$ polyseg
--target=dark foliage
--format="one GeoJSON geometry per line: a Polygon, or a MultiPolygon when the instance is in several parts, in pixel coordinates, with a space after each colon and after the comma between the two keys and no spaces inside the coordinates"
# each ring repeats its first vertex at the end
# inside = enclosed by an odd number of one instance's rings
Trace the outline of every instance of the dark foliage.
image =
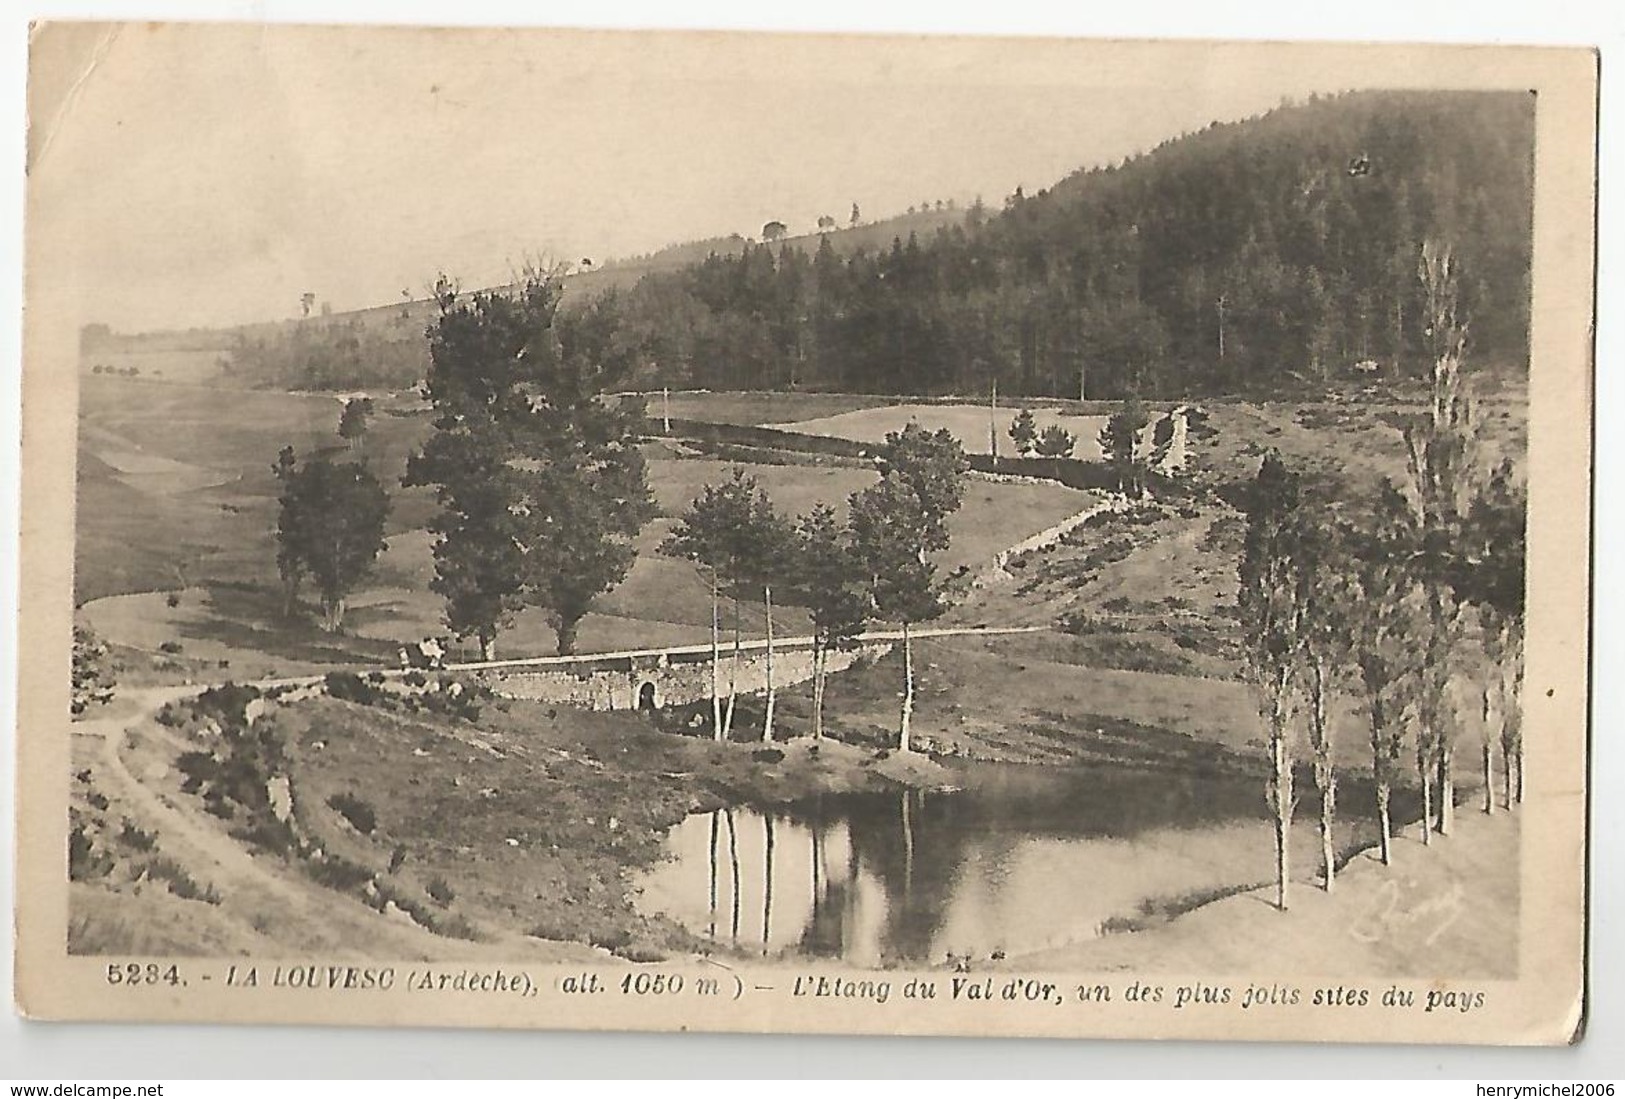
{"type": "Polygon", "coordinates": [[[881,393],[979,392],[993,376],[1008,393],[1099,397],[1255,391],[1350,374],[1357,362],[1410,372],[1425,362],[1423,292],[1413,276],[1417,249],[1428,235],[1461,241],[1462,309],[1476,318],[1474,337],[1481,358],[1522,365],[1527,355],[1534,100],[1520,93],[1365,92],[1317,100],[1178,138],[1121,165],[1081,172],[1032,197],[1014,194],[994,217],[979,209],[929,240],[896,238],[888,251],[840,256],[825,237],[813,257],[788,246],[761,245],[648,277],[615,303],[619,328],[645,351],[642,383],[748,390],[808,386],[881,393]]]}

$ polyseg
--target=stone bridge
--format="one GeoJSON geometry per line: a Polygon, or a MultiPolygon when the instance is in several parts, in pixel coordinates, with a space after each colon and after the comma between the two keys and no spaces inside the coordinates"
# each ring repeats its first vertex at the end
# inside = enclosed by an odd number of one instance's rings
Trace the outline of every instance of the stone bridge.
{"type": "MultiPolygon", "coordinates": [[[[561,657],[544,657],[448,665],[447,669],[476,680],[500,696],[603,710],[656,709],[708,700],[712,690],[711,644],[694,645],[561,657]]],[[[767,664],[766,641],[742,641],[736,668],[732,641],[720,647],[719,688],[726,694],[731,680],[738,694],[765,693],[767,664]]],[[[776,689],[808,682],[813,676],[813,638],[804,636],[775,640],[772,657],[773,678],[776,689]]],[[[861,634],[856,649],[828,654],[827,671],[843,671],[860,659],[884,656],[903,635],[895,630],[861,634]]],[[[1033,632],[1040,627],[974,627],[912,630],[913,638],[1033,632]]]]}

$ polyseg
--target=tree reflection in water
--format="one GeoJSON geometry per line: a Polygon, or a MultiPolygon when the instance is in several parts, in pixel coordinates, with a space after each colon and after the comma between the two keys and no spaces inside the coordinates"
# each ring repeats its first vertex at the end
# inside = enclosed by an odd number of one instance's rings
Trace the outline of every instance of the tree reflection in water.
{"type": "MultiPolygon", "coordinates": [[[[1135,913],[1146,898],[1176,896],[1214,887],[1251,884],[1234,876],[1268,877],[1269,849],[1260,780],[1256,776],[1221,773],[1177,775],[1111,767],[1056,769],[989,767],[971,773],[965,791],[827,795],[766,811],[739,807],[695,815],[675,826],[669,843],[673,858],[643,876],[641,908],[663,913],[708,936],[752,952],[841,958],[856,964],[939,962],[949,953],[985,957],[994,950],[1016,953],[1091,937],[1110,916],[1135,913]],[[729,904],[726,933],[718,925],[724,890],[729,904]],[[727,859],[719,854],[722,831],[727,832],[727,859]],[[1258,854],[1256,875],[1247,860],[1258,854]]],[[[1349,822],[1351,842],[1363,824],[1349,822]]]]}

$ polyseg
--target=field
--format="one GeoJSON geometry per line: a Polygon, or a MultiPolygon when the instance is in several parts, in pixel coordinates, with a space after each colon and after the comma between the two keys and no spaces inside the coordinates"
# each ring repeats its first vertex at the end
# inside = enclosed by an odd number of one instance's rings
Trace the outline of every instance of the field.
{"type": "MultiPolygon", "coordinates": [[[[360,455],[392,490],[388,543],[369,585],[353,595],[342,638],[282,618],[278,604],[274,536],[278,486],[270,469],[280,446],[291,444],[302,454],[343,451],[335,432],[340,402],[330,397],[172,385],[94,375],[84,380],[80,449],[80,526],[76,550],[76,596],[84,619],[115,646],[159,658],[161,646],[180,647],[167,662],[195,671],[226,666],[235,675],[304,672],[335,663],[391,661],[399,644],[443,632],[440,601],[427,588],[433,572],[430,536],[424,528],[435,507],[430,491],[397,487],[407,456],[426,430],[426,418],[404,399],[383,399],[360,455]]],[[[600,599],[580,630],[582,652],[700,642],[709,635],[709,587],[693,566],[657,553],[673,519],[707,484],[725,479],[736,465],[700,456],[672,457],[672,447],[655,444],[648,468],[661,515],[638,539],[639,558],[628,580],[600,599]]],[[[1053,484],[999,485],[972,480],[963,510],[952,520],[953,546],[940,562],[944,572],[982,567],[1007,545],[1088,507],[1090,495],[1053,484]]],[[[874,480],[873,472],[855,464],[745,464],[783,513],[795,515],[822,500],[843,511],[847,498],[874,480]]],[[[550,653],[555,639],[540,613],[525,613],[501,639],[504,656],[550,653]]],[[[789,397],[773,401],[722,395],[719,414],[740,417],[749,404],[771,413],[789,409],[789,397]]],[[[780,633],[804,633],[805,623],[792,608],[777,619],[780,633]]],[[[759,616],[747,616],[745,635],[760,635],[759,616]]],[[[810,397],[810,411],[830,407],[827,398],[810,397]]]]}
{"type": "MultiPolygon", "coordinates": [[[[1235,493],[1269,449],[1357,501],[1405,469],[1398,419],[1417,408],[1399,399],[1210,404],[1207,430],[1192,436],[1191,476],[1159,499],[1102,512],[1050,545],[993,567],[1002,550],[1102,502],[1103,496],[1040,480],[970,478],[939,567],[955,596],[940,626],[1028,626],[1027,634],[919,640],[914,756],[893,756],[903,671],[896,650],[830,680],[827,741],[811,742],[811,695],[805,684],[780,693],[777,748],[675,736],[683,713],[658,726],[633,715],[588,713],[523,702],[489,702],[476,719],[326,698],[280,707],[272,727],[292,786],[300,851],[267,848],[181,780],[196,753],[222,750],[203,723],[166,726],[142,718],[191,682],[242,681],[393,664],[399,643],[443,632],[439,599],[429,591],[431,494],[397,486],[406,458],[428,429],[414,398],[386,396],[359,451],[394,497],[386,550],[336,636],[281,616],[274,558],[277,449],[341,453],[333,396],[231,390],[141,377],[92,373],[82,378],[76,595],[81,613],[122,661],[120,702],[76,726],[76,820],[89,823],[93,874],[73,887],[77,948],[260,951],[302,946],[305,926],[321,911],[323,945],[340,954],[390,949],[402,956],[649,959],[717,947],[637,903],[634,875],[662,859],[665,830],[695,809],[972,782],[973,768],[1122,769],[1245,790],[1237,822],[1213,822],[1158,873],[1116,888],[1139,899],[1120,915],[1120,930],[1158,925],[1196,905],[1259,885],[1267,858],[1261,828],[1265,744],[1255,696],[1240,678],[1236,567],[1244,524],[1235,493]]],[[[595,603],[579,634],[582,652],[696,643],[710,636],[710,587],[695,567],[657,552],[678,513],[703,489],[742,463],[787,515],[846,500],[876,477],[864,461],[749,450],[730,463],[676,439],[645,444],[659,516],[641,534],[633,573],[595,603]]],[[[766,425],[872,443],[909,422],[949,429],[972,450],[987,452],[988,410],[833,394],[672,394],[670,415],[688,421],[766,425]]],[[[1346,690],[1331,707],[1347,824],[1339,851],[1352,858],[1373,836],[1365,713],[1346,690]]],[[[1487,401],[1480,443],[1489,458],[1522,453],[1523,423],[1516,393],[1487,401]]],[[[551,653],[555,638],[539,613],[524,613],[500,638],[501,657],[551,653]]],[[[1038,410],[1038,423],[1059,422],[1079,438],[1079,457],[1092,460],[1103,413],[1038,410]]],[[[1129,936],[1058,960],[1140,965],[1147,938],[1129,936]]],[[[1472,699],[1461,699],[1461,759],[1472,761],[1480,732],[1472,699]]],[[[1130,832],[1162,817],[1156,803],[1112,810],[1130,832]]],[[[761,699],[743,698],[735,737],[760,735],[761,699]]],[[[1299,840],[1309,845],[1314,793],[1306,770],[1299,840]]],[[[802,611],[777,609],[778,635],[806,632],[802,611]]],[[[744,604],[742,635],[762,635],[761,605],[744,604]]],[[[1457,777],[1461,797],[1473,797],[1477,778],[1465,762],[1457,777]]],[[[1312,884],[1313,854],[1304,846],[1298,881],[1312,884]]],[[[1396,814],[1415,814],[1410,793],[1399,792],[1396,814]]],[[[1380,965],[1412,964],[1409,946],[1380,965]]],[[[1475,966],[1487,955],[1470,943],[1462,953],[1475,966]]]]}
{"type": "MultiPolygon", "coordinates": [[[[988,406],[966,405],[920,405],[902,404],[840,413],[817,418],[771,425],[795,431],[879,444],[889,432],[899,431],[912,420],[932,430],[945,428],[953,434],[968,453],[990,454],[992,430],[997,432],[999,452],[1006,456],[1015,452],[1007,431],[1018,410],[1007,408],[999,409],[996,414],[988,406]]],[[[1090,462],[1102,459],[1097,437],[1107,421],[1107,415],[1075,415],[1040,409],[1034,413],[1038,431],[1057,424],[1073,435],[1075,442],[1074,456],[1090,462]]]]}

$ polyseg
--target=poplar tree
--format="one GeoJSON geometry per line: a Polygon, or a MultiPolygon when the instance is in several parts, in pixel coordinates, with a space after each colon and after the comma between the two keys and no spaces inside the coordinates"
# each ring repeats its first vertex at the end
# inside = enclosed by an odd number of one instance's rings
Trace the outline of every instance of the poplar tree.
{"type": "Polygon", "coordinates": [[[1396,535],[1408,522],[1408,505],[1397,486],[1390,481],[1384,484],[1371,531],[1364,533],[1353,548],[1353,589],[1348,608],[1352,660],[1367,712],[1381,859],[1385,865],[1392,865],[1391,792],[1406,740],[1407,726],[1417,718],[1427,628],[1425,591],[1411,560],[1395,548],[1400,544],[1396,535]]]}
{"type": "Polygon", "coordinates": [[[824,723],[825,691],[829,653],[852,648],[864,628],[870,602],[860,580],[861,569],[854,550],[837,521],[834,509],[819,502],[797,522],[795,551],[790,559],[797,601],[808,610],[813,630],[813,738],[822,738],[824,723]]]}
{"type": "Polygon", "coordinates": [[[1295,805],[1291,735],[1294,690],[1303,672],[1304,650],[1302,631],[1304,586],[1300,572],[1296,511],[1300,501],[1299,479],[1273,451],[1264,457],[1247,499],[1247,525],[1239,571],[1239,602],[1244,640],[1244,671],[1256,693],[1267,728],[1271,768],[1267,791],[1275,835],[1276,903],[1281,912],[1289,908],[1290,862],[1290,829],[1295,805]]]}

